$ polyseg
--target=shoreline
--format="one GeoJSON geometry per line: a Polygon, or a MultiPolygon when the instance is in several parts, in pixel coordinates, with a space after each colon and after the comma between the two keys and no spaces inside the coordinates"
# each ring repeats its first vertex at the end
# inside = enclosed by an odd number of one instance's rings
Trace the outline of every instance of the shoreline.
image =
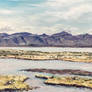
{"type": "Polygon", "coordinates": [[[44,79],[44,84],[48,85],[52,85],[57,86],[58,85],[68,87],[74,87],[83,88],[87,88],[92,89],[92,78],[87,78],[76,76],[73,77],[69,76],[62,77],[58,76],[51,76],[43,75],[37,74],[39,75],[35,75],[35,77],[40,79],[44,79]]]}
{"type": "Polygon", "coordinates": [[[34,51],[30,51],[18,50],[14,50],[10,49],[12,50],[0,50],[0,58],[13,58],[17,59],[32,60],[62,60],[67,61],[82,62],[92,62],[92,56],[91,58],[92,53],[84,52],[48,52],[34,51]]]}
{"type": "Polygon", "coordinates": [[[0,58],[4,58],[2,59],[9,58],[17,59],[28,60],[35,60],[33,61],[38,60],[38,61],[42,60],[40,61],[53,60],[59,60],[66,61],[77,62],[81,62],[92,63],[92,52],[68,52],[70,51],[66,52],[67,51],[61,52],[49,52],[35,51],[31,51],[19,50],[9,49],[3,50],[5,49],[0,49],[0,58]]]}

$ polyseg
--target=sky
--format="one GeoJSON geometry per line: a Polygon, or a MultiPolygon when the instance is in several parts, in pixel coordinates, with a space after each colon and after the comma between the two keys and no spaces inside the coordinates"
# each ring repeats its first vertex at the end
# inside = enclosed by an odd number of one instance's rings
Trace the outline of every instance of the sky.
{"type": "Polygon", "coordinates": [[[41,34],[45,33],[48,34],[52,34],[57,33],[63,31],[72,32],[70,33],[74,34],[91,33],[92,35],[92,0],[0,0],[0,33],[8,33],[10,34],[18,32],[29,32],[35,34],[41,34]]]}

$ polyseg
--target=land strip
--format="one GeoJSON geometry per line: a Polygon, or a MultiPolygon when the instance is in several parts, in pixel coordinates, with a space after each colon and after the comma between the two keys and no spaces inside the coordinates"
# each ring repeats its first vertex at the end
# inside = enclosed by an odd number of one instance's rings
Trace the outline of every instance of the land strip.
{"type": "Polygon", "coordinates": [[[31,51],[19,50],[10,49],[6,50],[0,50],[0,58],[13,58],[17,59],[32,60],[61,60],[66,61],[81,62],[85,62],[89,63],[92,62],[92,53],[90,52],[47,52],[35,51],[31,51]]]}
{"type": "Polygon", "coordinates": [[[92,76],[92,72],[82,70],[78,70],[66,69],[59,70],[55,69],[25,69],[20,71],[34,72],[48,73],[53,74],[61,74],[59,75],[68,74],[74,75],[87,76],[92,76]]]}
{"type": "Polygon", "coordinates": [[[71,87],[69,86],[79,87],[83,87],[92,89],[92,79],[88,78],[81,77],[75,76],[73,77],[69,76],[65,77],[67,76],[63,77],[54,76],[40,75],[35,75],[36,79],[37,78],[47,79],[44,81],[45,84],[50,85],[56,85],[67,86],[71,87]]]}

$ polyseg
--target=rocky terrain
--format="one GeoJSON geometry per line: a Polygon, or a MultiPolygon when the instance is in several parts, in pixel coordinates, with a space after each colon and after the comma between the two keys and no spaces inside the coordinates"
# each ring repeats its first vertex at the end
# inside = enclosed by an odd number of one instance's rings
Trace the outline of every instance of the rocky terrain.
{"type": "Polygon", "coordinates": [[[40,47],[44,46],[47,47],[45,46],[49,47],[47,46],[58,47],[92,47],[92,35],[88,34],[73,35],[64,31],[62,32],[50,35],[44,34],[40,35],[28,33],[27,32],[17,33],[12,34],[0,33],[0,44],[1,48],[3,46],[7,47],[8,45],[8,47],[13,46],[17,46],[15,47],[20,46],[31,46],[36,47],[40,46],[40,47]]]}
{"type": "Polygon", "coordinates": [[[90,52],[47,52],[35,51],[31,51],[17,50],[9,49],[11,50],[7,49],[9,50],[3,50],[5,49],[1,50],[0,51],[0,58],[13,58],[18,59],[33,60],[62,60],[66,61],[79,62],[85,62],[89,63],[92,62],[92,53],[90,52]]]}

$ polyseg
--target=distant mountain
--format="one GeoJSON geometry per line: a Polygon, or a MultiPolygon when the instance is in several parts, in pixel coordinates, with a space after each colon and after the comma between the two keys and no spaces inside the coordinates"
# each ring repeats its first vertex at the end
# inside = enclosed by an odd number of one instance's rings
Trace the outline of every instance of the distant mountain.
{"type": "Polygon", "coordinates": [[[55,47],[53,46],[60,47],[92,47],[92,35],[88,34],[84,34],[78,35],[75,36],[67,32],[64,31],[62,32],[51,35],[44,34],[40,35],[28,33],[27,32],[15,33],[10,35],[5,33],[0,33],[0,45],[1,47],[6,46],[4,47],[15,46],[37,46],[35,47],[40,46],[51,46],[55,47]]]}

